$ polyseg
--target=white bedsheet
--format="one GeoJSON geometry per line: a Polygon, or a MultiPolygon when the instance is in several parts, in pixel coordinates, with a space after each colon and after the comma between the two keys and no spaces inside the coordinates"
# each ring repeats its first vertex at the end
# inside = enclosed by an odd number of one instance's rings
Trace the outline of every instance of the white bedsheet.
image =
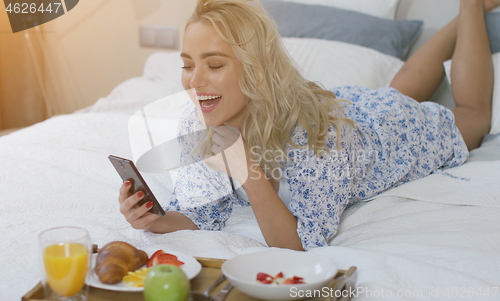
{"type": "MultiPolygon", "coordinates": [[[[13,134],[0,138],[0,185],[2,209],[0,214],[2,267],[0,274],[0,300],[17,300],[39,282],[37,234],[42,230],[51,227],[66,225],[82,226],[88,229],[94,243],[101,245],[114,240],[128,241],[138,247],[155,246],[170,250],[178,250],[192,255],[224,258],[264,249],[263,239],[250,207],[238,207],[222,232],[186,231],[160,235],[132,229],[118,211],[117,190],[121,181],[106,157],[110,154],[127,157],[131,156],[127,132],[128,115],[113,113],[86,113],[59,116],[13,134]]],[[[448,172],[459,175],[465,170],[471,181],[462,181],[438,174],[435,179],[444,192],[448,189],[454,193],[448,195],[454,202],[446,202],[412,186],[419,183],[409,183],[397,188],[402,194],[411,192],[413,199],[397,196],[381,196],[369,202],[360,202],[347,209],[343,217],[338,234],[329,247],[311,250],[332,257],[343,270],[354,264],[359,270],[357,287],[372,292],[358,294],[358,300],[387,300],[389,290],[394,298],[399,294],[407,295],[396,300],[465,300],[453,295],[458,293],[489,289],[491,300],[500,299],[500,291],[493,295],[500,282],[500,214],[498,190],[494,190],[490,179],[498,179],[500,172],[499,161],[485,163],[472,162],[448,172]],[[468,194],[470,185],[474,185],[474,195],[468,194]],[[437,291],[440,298],[427,297],[437,291]],[[422,296],[412,297],[421,292],[422,296]]],[[[150,176],[146,178],[160,199],[168,198],[168,189],[162,185],[163,176],[150,176]]]]}

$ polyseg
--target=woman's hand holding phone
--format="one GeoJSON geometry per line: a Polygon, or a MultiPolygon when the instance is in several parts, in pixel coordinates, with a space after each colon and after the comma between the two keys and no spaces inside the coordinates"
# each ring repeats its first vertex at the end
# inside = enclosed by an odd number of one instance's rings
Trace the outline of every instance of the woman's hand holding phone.
{"type": "Polygon", "coordinates": [[[189,218],[180,212],[172,211],[165,212],[159,204],[132,161],[111,155],[110,154],[109,159],[124,181],[119,191],[120,212],[125,216],[125,218],[134,229],[139,229],[148,230],[155,233],[167,233],[182,230],[197,230],[198,228],[189,218]]]}
{"type": "Polygon", "coordinates": [[[129,181],[125,181],[120,188],[119,193],[120,212],[124,215],[126,219],[134,229],[139,229],[150,230],[154,224],[156,220],[161,217],[159,215],[148,212],[151,208],[153,206],[153,202],[148,202],[142,205],[138,205],[139,201],[144,197],[144,193],[142,191],[138,191],[134,194],[130,194],[131,182],[129,181]]]}

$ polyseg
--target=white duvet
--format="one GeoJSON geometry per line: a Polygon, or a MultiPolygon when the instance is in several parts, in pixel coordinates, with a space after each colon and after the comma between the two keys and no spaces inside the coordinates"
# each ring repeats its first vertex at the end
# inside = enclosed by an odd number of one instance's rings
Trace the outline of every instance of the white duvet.
{"type": "MultiPolygon", "coordinates": [[[[0,198],[2,206],[0,213],[1,242],[0,300],[18,300],[40,281],[37,240],[39,232],[47,228],[65,225],[81,226],[89,230],[93,242],[101,246],[113,240],[124,240],[138,247],[149,246],[179,251],[195,256],[230,258],[237,255],[266,249],[265,243],[250,208],[237,206],[223,231],[183,231],[162,235],[132,229],[119,212],[117,195],[121,180],[106,157],[110,154],[126,157],[132,157],[127,130],[129,115],[136,110],[132,101],[138,97],[145,103],[177,91],[178,85],[160,86],[152,75],[129,80],[121,85],[108,97],[99,101],[89,112],[59,116],[4,137],[0,137],[0,198]],[[133,92],[147,87],[148,95],[133,92]],[[129,103],[120,99],[130,98],[129,103]]],[[[356,300],[500,300],[500,174],[500,161],[483,161],[479,159],[449,170],[447,174],[437,174],[397,187],[371,200],[353,205],[344,212],[338,233],[329,246],[309,251],[332,257],[342,270],[355,265],[358,269],[356,300]]],[[[145,176],[158,198],[166,202],[171,188],[164,185],[166,175],[150,175],[145,176]]]]}

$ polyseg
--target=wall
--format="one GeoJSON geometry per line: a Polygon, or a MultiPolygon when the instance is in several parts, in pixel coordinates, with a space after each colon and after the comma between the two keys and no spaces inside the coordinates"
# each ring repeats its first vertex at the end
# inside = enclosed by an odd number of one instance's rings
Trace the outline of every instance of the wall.
{"type": "Polygon", "coordinates": [[[0,129],[27,126],[53,115],[68,113],[91,105],[101,97],[106,97],[119,83],[142,74],[144,64],[148,56],[157,51],[166,51],[158,48],[141,48],[139,44],[138,28],[139,24],[160,25],[173,25],[179,27],[179,45],[182,38],[185,21],[194,9],[196,0],[84,0],[66,14],[37,28],[40,33],[30,30],[32,40],[36,43],[37,57],[36,63],[42,71],[42,80],[41,85],[36,76],[35,66],[29,52],[24,32],[12,34],[3,2],[0,7],[0,129]],[[45,105],[40,85],[46,88],[48,113],[45,105]]]}
{"type": "Polygon", "coordinates": [[[141,48],[139,44],[138,24],[165,25],[173,25],[178,26],[180,30],[179,39],[181,39],[185,22],[193,10],[195,1],[159,0],[94,0],[90,1],[80,1],[76,7],[65,15],[45,25],[41,26],[46,33],[44,34],[47,51],[50,55],[47,59],[49,72],[48,77],[55,89],[52,98],[55,113],[67,113],[91,105],[99,98],[108,95],[115,86],[127,79],[141,75],[146,58],[156,51],[163,50],[156,48],[141,48]]]}
{"type": "Polygon", "coordinates": [[[25,38],[24,33],[12,33],[7,14],[5,12],[3,1],[1,1],[0,8],[0,130],[10,128],[23,127],[43,120],[46,116],[46,112],[41,91],[39,87],[33,63],[25,38]]]}

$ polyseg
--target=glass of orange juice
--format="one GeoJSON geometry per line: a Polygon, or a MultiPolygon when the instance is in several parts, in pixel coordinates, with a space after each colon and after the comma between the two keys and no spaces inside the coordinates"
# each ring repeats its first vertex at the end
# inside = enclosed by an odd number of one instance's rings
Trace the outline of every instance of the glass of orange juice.
{"type": "Polygon", "coordinates": [[[90,269],[91,255],[91,243],[88,231],[82,228],[76,227],[58,227],[45,230],[39,234],[40,247],[40,258],[42,277],[42,281],[45,292],[45,299],[49,300],[72,301],[83,301],[88,300],[88,288],[85,284],[90,269]]]}

